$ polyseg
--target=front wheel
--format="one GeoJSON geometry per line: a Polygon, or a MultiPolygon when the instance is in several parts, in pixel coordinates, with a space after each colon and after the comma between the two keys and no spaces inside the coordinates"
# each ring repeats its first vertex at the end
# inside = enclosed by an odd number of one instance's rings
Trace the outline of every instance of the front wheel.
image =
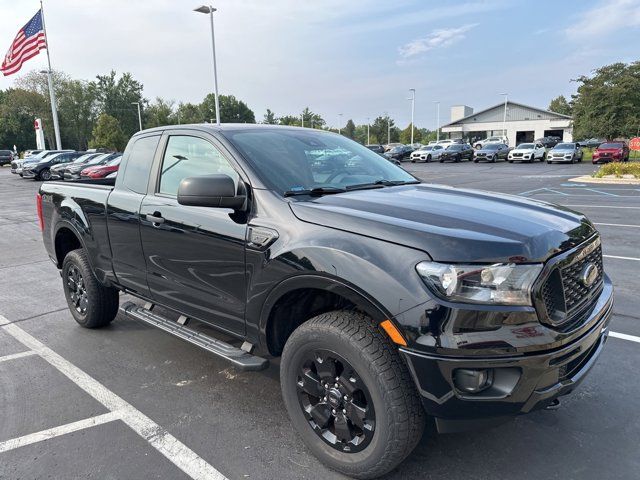
{"type": "Polygon", "coordinates": [[[424,428],[424,414],[417,391],[406,366],[400,357],[396,347],[374,322],[363,314],[350,311],[334,311],[317,316],[298,327],[289,338],[283,351],[280,370],[283,399],[293,425],[311,451],[327,466],[354,478],[369,479],[383,475],[393,469],[413,450],[420,439],[424,428]]]}
{"type": "Polygon", "coordinates": [[[45,169],[39,174],[37,179],[39,179],[43,181],[47,181],[51,180],[51,173],[49,169],[45,169]]]}
{"type": "Polygon", "coordinates": [[[119,293],[117,289],[105,286],[98,282],[89,264],[86,252],[81,248],[68,253],[63,262],[62,271],[63,287],[68,306],[73,317],[80,325],[86,328],[99,328],[107,325],[117,316],[119,301],[119,293]]]}

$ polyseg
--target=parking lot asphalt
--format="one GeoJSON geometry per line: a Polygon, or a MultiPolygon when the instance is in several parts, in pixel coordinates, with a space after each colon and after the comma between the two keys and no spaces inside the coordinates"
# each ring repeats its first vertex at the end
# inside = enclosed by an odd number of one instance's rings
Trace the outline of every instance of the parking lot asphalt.
{"type": "MultiPolygon", "coordinates": [[[[107,328],[93,331],[80,328],[67,311],[59,274],[44,252],[36,218],[34,198],[39,182],[21,179],[0,167],[0,325],[0,384],[0,479],[81,478],[245,479],[335,479],[344,477],[321,466],[291,429],[280,395],[277,360],[264,373],[238,372],[226,362],[167,334],[122,316],[107,328]]],[[[640,390],[636,366],[640,361],[640,313],[636,294],[640,289],[640,186],[577,184],[567,179],[593,171],[591,164],[562,165],[532,164],[463,164],[403,164],[406,169],[428,182],[509,193],[560,204],[587,214],[602,233],[605,269],[616,286],[616,302],[611,326],[612,334],[598,363],[575,394],[564,398],[560,410],[535,412],[493,429],[457,434],[437,435],[430,428],[413,454],[388,479],[534,479],[545,478],[580,479],[635,479],[640,473],[640,420],[637,413],[640,390]]]]}

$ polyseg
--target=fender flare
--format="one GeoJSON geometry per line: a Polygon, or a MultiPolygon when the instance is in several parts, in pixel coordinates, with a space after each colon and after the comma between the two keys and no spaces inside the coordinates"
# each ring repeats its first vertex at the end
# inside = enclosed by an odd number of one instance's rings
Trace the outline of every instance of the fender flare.
{"type": "Polygon", "coordinates": [[[308,274],[303,274],[287,278],[272,288],[262,306],[259,321],[260,343],[266,347],[267,341],[267,328],[270,315],[274,306],[282,296],[294,290],[312,288],[332,292],[349,300],[360,308],[375,321],[381,322],[393,318],[389,311],[372,297],[365,292],[339,279],[327,276],[308,274]]]}
{"type": "MultiPolygon", "coordinates": [[[[83,235],[81,234],[76,225],[66,219],[62,219],[57,222],[54,229],[53,240],[53,244],[54,250],[56,254],[56,264],[59,269],[62,268],[62,262],[57,260],[58,255],[56,243],[56,239],[60,230],[64,228],[70,229],[79,241],[83,249],[86,251],[87,249],[83,235]]],[[[91,265],[91,259],[87,257],[90,265],[91,265]]]]}

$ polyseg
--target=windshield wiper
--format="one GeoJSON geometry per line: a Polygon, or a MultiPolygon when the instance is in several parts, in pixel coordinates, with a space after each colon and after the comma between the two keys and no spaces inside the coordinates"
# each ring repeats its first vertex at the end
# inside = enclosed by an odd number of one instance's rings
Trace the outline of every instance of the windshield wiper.
{"type": "Polygon", "coordinates": [[[319,196],[329,194],[343,193],[347,191],[345,188],[337,187],[317,187],[310,189],[292,190],[284,191],[284,197],[305,195],[315,196],[319,196]]]}
{"type": "Polygon", "coordinates": [[[390,180],[382,179],[371,183],[359,184],[348,186],[345,188],[348,190],[370,189],[375,188],[382,188],[386,186],[392,186],[422,183],[418,180],[409,181],[397,180],[390,180]]]}

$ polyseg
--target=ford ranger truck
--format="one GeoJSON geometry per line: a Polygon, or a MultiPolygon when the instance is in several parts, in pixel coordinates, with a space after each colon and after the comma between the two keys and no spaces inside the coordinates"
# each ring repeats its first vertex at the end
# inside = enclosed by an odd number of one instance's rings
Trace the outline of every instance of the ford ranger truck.
{"type": "Polygon", "coordinates": [[[603,269],[600,235],[586,216],[564,207],[521,197],[424,183],[374,152],[340,135],[318,130],[266,125],[201,125],[163,127],[137,132],[128,143],[117,177],[96,183],[50,182],[41,186],[36,203],[46,251],[61,272],[64,293],[72,316],[83,328],[105,327],[119,315],[150,324],[223,358],[242,370],[261,370],[279,356],[282,398],[293,428],[321,462],[353,478],[370,479],[389,472],[411,453],[421,437],[427,418],[443,433],[494,424],[521,414],[558,405],[558,398],[574,390],[597,360],[606,341],[613,300],[612,284],[603,269]],[[212,337],[206,323],[234,341],[212,337]],[[121,292],[140,300],[120,304],[121,292]]]}

